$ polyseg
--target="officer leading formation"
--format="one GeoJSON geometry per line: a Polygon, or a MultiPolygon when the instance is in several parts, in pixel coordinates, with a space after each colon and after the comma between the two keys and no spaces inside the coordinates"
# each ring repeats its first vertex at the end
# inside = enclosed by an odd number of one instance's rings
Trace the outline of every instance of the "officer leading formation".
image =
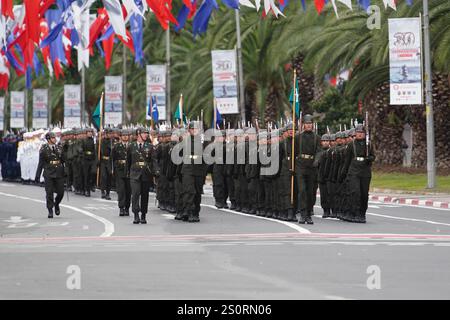
{"type": "Polygon", "coordinates": [[[79,196],[89,197],[98,187],[104,200],[111,200],[110,191],[116,190],[119,216],[126,217],[133,211],[133,224],[146,224],[148,219],[149,193],[155,191],[158,208],[174,215],[175,220],[195,223],[200,221],[201,200],[207,175],[211,174],[215,206],[219,209],[227,209],[251,215],[313,225],[314,208],[318,191],[323,212],[322,218],[338,219],[350,222],[365,223],[371,174],[371,166],[375,158],[372,146],[366,136],[366,126],[359,124],[349,130],[317,135],[317,127],[311,115],[306,115],[294,126],[293,122],[277,129],[242,128],[214,131],[213,138],[206,142],[201,121],[192,121],[186,126],[171,127],[161,124],[156,131],[143,126],[132,128],[106,128],[99,133],[93,128],[54,129],[49,131],[20,132],[22,138],[7,134],[0,145],[1,170],[3,181],[21,181],[25,184],[44,184],[49,219],[61,213],[60,204],[64,196],[64,189],[79,196]],[[206,161],[205,152],[212,149],[213,163],[206,161]]]}

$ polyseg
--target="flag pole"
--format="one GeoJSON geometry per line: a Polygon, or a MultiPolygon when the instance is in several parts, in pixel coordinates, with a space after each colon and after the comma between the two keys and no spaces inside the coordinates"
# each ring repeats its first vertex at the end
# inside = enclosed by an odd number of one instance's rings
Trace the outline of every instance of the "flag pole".
{"type": "MultiPolygon", "coordinates": [[[[103,120],[103,107],[104,99],[103,101],[104,93],[103,91],[102,93],[100,103],[100,126],[99,131],[98,148],[98,156],[97,158],[100,163],[100,158],[101,144],[102,138],[103,120]]],[[[98,165],[97,168],[97,174],[96,178],[97,182],[97,186],[99,187],[100,170],[99,172],[100,167],[98,165]]]]}
{"type": "MultiPolygon", "coordinates": [[[[296,89],[296,71],[294,68],[293,94],[292,115],[293,123],[292,121],[293,127],[292,145],[291,148],[292,152],[291,153],[291,169],[293,173],[295,169],[294,155],[295,155],[294,149],[295,151],[295,123],[296,115],[295,117],[296,98],[297,94],[296,89]]],[[[291,203],[293,206],[294,202],[294,175],[291,175],[291,203]]]]}
{"type": "Polygon", "coordinates": [[[151,130],[154,130],[153,112],[153,105],[152,96],[150,96],[149,112],[150,114],[151,119],[150,120],[151,126],[151,130]]]}
{"type": "Polygon", "coordinates": [[[213,114],[214,123],[213,128],[215,129],[217,125],[217,113],[216,115],[217,109],[217,101],[215,97],[214,99],[214,104],[213,102],[214,107],[213,114]]]}

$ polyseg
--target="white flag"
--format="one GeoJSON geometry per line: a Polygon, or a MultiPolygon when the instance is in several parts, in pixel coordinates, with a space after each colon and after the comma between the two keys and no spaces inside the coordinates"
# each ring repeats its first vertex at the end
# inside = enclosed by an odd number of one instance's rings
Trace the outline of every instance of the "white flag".
{"type": "Polygon", "coordinates": [[[396,7],[395,0],[383,0],[383,2],[386,10],[388,6],[395,10],[396,10],[396,7]]]}
{"type": "Polygon", "coordinates": [[[89,68],[89,49],[86,48],[89,46],[90,28],[90,17],[89,10],[85,10],[85,11],[81,13],[80,17],[81,27],[79,31],[80,33],[80,42],[77,47],[78,55],[78,70],[80,71],[84,65],[87,68],[89,68]]]}
{"type": "Polygon", "coordinates": [[[127,12],[127,17],[125,23],[129,20],[132,15],[135,14],[139,15],[145,20],[144,14],[143,13],[136,4],[134,0],[122,0],[122,2],[127,12]]]}
{"type": "Polygon", "coordinates": [[[125,40],[123,41],[128,41],[128,38],[126,34],[125,22],[124,19],[121,4],[119,0],[103,0],[104,5],[109,17],[109,20],[113,28],[115,33],[120,36],[125,40]]]}
{"type": "Polygon", "coordinates": [[[240,5],[252,8],[255,8],[255,5],[251,2],[248,0],[239,0],[240,5]]]}
{"type": "Polygon", "coordinates": [[[352,9],[352,7],[351,0],[331,0],[335,13],[338,19],[339,19],[338,10],[337,11],[336,1],[340,2],[347,6],[351,11],[352,9]]]}

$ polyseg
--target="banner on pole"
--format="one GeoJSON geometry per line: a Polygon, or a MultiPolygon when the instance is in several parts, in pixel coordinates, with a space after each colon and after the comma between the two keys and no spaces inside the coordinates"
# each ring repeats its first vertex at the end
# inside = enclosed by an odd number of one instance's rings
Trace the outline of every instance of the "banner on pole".
{"type": "Polygon", "coordinates": [[[64,125],[66,128],[77,127],[81,126],[81,85],[64,85],[64,125]]]}
{"type": "Polygon", "coordinates": [[[41,128],[48,128],[48,89],[33,89],[33,116],[32,127],[36,129],[41,128]]]}
{"type": "Polygon", "coordinates": [[[5,99],[4,97],[0,97],[0,131],[3,131],[4,129],[4,105],[5,99]]]}
{"type": "Polygon", "coordinates": [[[222,114],[234,114],[239,113],[238,100],[237,75],[236,58],[236,54],[235,50],[215,50],[211,51],[212,59],[213,85],[213,93],[217,103],[217,107],[221,115],[222,114]]]}
{"type": "Polygon", "coordinates": [[[407,104],[411,105],[423,104],[422,91],[421,36],[421,23],[420,18],[400,18],[396,19],[389,19],[389,52],[390,74],[390,104],[395,105],[403,105],[407,104]]]}
{"type": "Polygon", "coordinates": [[[146,65],[146,83],[147,87],[146,104],[146,120],[151,120],[151,116],[148,111],[149,103],[152,96],[156,97],[159,120],[166,120],[166,65],[146,65]]]}
{"type": "Polygon", "coordinates": [[[122,123],[122,114],[123,110],[122,103],[122,76],[105,76],[105,112],[104,116],[105,118],[104,125],[112,125],[116,126],[122,123]]]}
{"type": "Polygon", "coordinates": [[[10,107],[11,105],[10,111],[11,109],[10,116],[10,128],[23,128],[25,125],[24,115],[25,105],[25,95],[23,91],[12,91],[11,94],[11,100],[10,107]]]}

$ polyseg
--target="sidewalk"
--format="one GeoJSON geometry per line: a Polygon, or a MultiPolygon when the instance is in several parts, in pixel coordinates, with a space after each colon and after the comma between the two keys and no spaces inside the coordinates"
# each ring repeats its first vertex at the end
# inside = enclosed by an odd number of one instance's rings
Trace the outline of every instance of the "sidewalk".
{"type": "Polygon", "coordinates": [[[369,197],[369,201],[378,201],[386,203],[401,204],[423,206],[441,208],[450,209],[450,194],[438,193],[416,192],[411,192],[399,190],[382,189],[376,188],[372,188],[369,197]]]}

